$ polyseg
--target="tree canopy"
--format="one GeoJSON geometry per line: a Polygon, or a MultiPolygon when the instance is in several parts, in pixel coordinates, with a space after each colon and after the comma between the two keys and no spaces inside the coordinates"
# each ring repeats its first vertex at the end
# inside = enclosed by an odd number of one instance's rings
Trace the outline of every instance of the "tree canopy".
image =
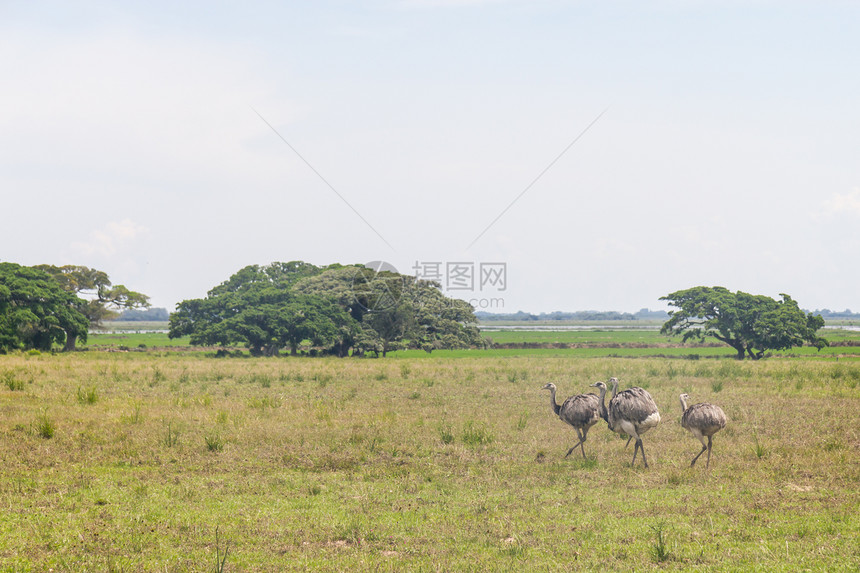
{"type": "MultiPolygon", "coordinates": [[[[121,309],[130,309],[149,308],[149,296],[131,290],[123,285],[113,285],[106,272],[84,266],[73,265],[57,266],[44,264],[33,267],[50,274],[63,289],[77,296],[84,295],[84,305],[81,310],[89,321],[89,327],[98,327],[102,321],[116,317],[121,309]]],[[[64,350],[74,350],[78,336],[68,331],[66,338],[64,350]]]]}
{"type": "Polygon", "coordinates": [[[0,264],[0,351],[30,348],[49,351],[54,343],[63,344],[68,337],[86,339],[89,322],[84,313],[86,302],[64,288],[48,273],[39,269],[6,262],[0,264]]]}
{"type": "Polygon", "coordinates": [[[734,293],[723,287],[706,287],[700,286],[675,292],[660,298],[679,310],[669,312],[670,318],[661,328],[662,333],[670,335],[682,334],[684,342],[692,338],[702,340],[706,337],[713,337],[736,349],[738,360],[748,356],[753,359],[760,359],[768,350],[782,350],[807,344],[821,348],[827,345],[827,341],[815,334],[825,324],[822,316],[804,312],[788,294],[781,294],[782,300],[778,301],[763,295],[753,295],[739,291],[734,293]]]}
{"type": "Polygon", "coordinates": [[[244,344],[254,355],[274,355],[286,347],[294,354],[302,342],[306,341],[325,352],[345,357],[350,350],[359,355],[368,352],[385,355],[392,350],[409,347],[428,350],[483,345],[471,306],[464,302],[444,297],[438,284],[388,271],[377,272],[362,265],[334,265],[319,267],[300,261],[286,263],[276,262],[266,266],[253,265],[241,269],[227,280],[209,291],[206,298],[181,301],[171,316],[169,337],[189,335],[191,344],[222,345],[244,344]]]}

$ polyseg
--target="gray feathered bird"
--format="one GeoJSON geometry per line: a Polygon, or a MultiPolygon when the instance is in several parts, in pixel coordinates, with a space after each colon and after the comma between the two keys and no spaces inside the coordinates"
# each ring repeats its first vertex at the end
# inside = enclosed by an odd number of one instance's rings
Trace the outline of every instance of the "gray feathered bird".
{"type": "Polygon", "coordinates": [[[683,392],[680,396],[680,401],[683,412],[681,423],[682,427],[686,429],[703,444],[702,450],[692,459],[691,468],[698,459],[707,448],[708,454],[706,467],[709,467],[712,445],[712,436],[726,426],[727,421],[725,413],[719,406],[708,403],[700,403],[688,406],[689,395],[683,392]]]}
{"type": "Polygon", "coordinates": [[[560,405],[556,403],[556,386],[552,383],[547,383],[542,389],[550,389],[551,405],[554,412],[560,419],[574,428],[580,441],[569,449],[565,457],[567,457],[579,446],[585,459],[584,444],[588,431],[600,418],[597,394],[582,394],[569,397],[560,405]]]}
{"type": "Polygon", "coordinates": [[[590,386],[599,388],[600,394],[599,400],[600,416],[607,421],[609,429],[619,434],[625,434],[635,441],[634,454],[632,462],[634,465],[638,451],[641,450],[643,462],[647,469],[648,465],[642,442],[641,435],[658,425],[661,419],[657,406],[650,394],[644,389],[635,387],[617,393],[618,379],[612,376],[609,381],[613,388],[613,397],[610,401],[608,407],[604,404],[607,384],[601,381],[590,386]]]}

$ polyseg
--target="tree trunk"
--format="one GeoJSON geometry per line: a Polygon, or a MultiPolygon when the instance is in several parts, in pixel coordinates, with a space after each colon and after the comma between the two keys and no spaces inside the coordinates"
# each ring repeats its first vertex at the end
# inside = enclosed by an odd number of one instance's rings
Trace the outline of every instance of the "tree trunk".
{"type": "Polygon", "coordinates": [[[765,351],[764,350],[756,352],[754,352],[752,348],[748,348],[748,353],[751,359],[756,360],[760,360],[763,356],[765,351]]]}
{"type": "Polygon", "coordinates": [[[66,337],[65,344],[63,350],[65,352],[72,352],[76,350],[77,335],[66,330],[66,337]]]}

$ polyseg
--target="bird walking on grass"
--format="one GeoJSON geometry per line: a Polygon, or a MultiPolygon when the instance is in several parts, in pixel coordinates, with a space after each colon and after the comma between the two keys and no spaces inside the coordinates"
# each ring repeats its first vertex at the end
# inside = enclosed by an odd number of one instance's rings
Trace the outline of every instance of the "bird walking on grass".
{"type": "Polygon", "coordinates": [[[589,429],[599,421],[600,417],[597,394],[582,394],[569,397],[560,406],[556,401],[556,385],[548,382],[542,389],[550,389],[551,405],[554,412],[560,419],[574,428],[580,441],[569,449],[565,457],[569,456],[575,448],[579,447],[585,460],[584,444],[589,429]]]}
{"type": "Polygon", "coordinates": [[[637,387],[618,392],[618,379],[613,377],[608,381],[612,386],[613,396],[607,408],[605,404],[605,395],[607,391],[607,384],[601,381],[591,385],[598,388],[600,392],[599,401],[600,415],[607,423],[610,430],[619,434],[624,434],[635,440],[634,454],[632,464],[635,464],[636,455],[641,449],[644,466],[648,467],[641,435],[658,425],[661,419],[657,406],[650,394],[644,389],[637,387]]]}
{"type": "Polygon", "coordinates": [[[707,450],[708,452],[706,467],[709,467],[712,445],[712,436],[725,427],[727,422],[726,415],[719,406],[708,403],[700,403],[687,406],[689,394],[683,393],[679,396],[683,414],[680,424],[702,443],[702,450],[692,459],[691,466],[692,468],[699,457],[707,450]]]}

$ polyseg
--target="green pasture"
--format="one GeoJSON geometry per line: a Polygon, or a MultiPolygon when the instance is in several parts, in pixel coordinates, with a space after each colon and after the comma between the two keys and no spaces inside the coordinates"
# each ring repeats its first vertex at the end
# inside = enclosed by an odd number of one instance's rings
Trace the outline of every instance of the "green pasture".
{"type": "MultiPolygon", "coordinates": [[[[494,324],[482,333],[497,347],[480,350],[467,350],[435,351],[431,354],[417,350],[393,352],[390,357],[410,358],[491,356],[496,357],[529,355],[542,356],[615,357],[665,357],[710,358],[734,357],[734,349],[708,338],[705,343],[683,343],[679,337],[665,337],[656,328],[643,329],[624,327],[596,326],[587,330],[497,330],[494,324]]],[[[108,323],[112,329],[89,334],[87,343],[80,346],[94,350],[118,349],[134,351],[155,350],[190,350],[187,337],[171,339],[163,332],[142,332],[148,330],[165,330],[167,323],[127,323],[108,323]]],[[[819,351],[813,347],[797,347],[789,350],[772,352],[774,356],[788,357],[795,356],[830,359],[837,357],[852,359],[860,357],[860,331],[840,329],[824,329],[821,334],[833,344],[854,343],[858,346],[832,346],[819,351]]]]}
{"type": "Polygon", "coordinates": [[[483,353],[378,359],[292,358],[213,358],[200,353],[92,352],[0,356],[0,571],[631,571],[654,570],[735,571],[857,571],[860,564],[860,445],[860,363],[840,359],[774,358],[758,361],[526,354],[483,353]],[[651,467],[631,466],[632,451],[601,422],[591,430],[583,456],[562,457],[575,440],[574,432],[553,415],[543,383],[554,381],[562,399],[614,374],[624,387],[638,385],[652,393],[664,418],[643,440],[651,467]],[[701,446],[679,426],[679,393],[721,405],[730,424],[716,436],[710,468],[688,465],[701,446]]]}

